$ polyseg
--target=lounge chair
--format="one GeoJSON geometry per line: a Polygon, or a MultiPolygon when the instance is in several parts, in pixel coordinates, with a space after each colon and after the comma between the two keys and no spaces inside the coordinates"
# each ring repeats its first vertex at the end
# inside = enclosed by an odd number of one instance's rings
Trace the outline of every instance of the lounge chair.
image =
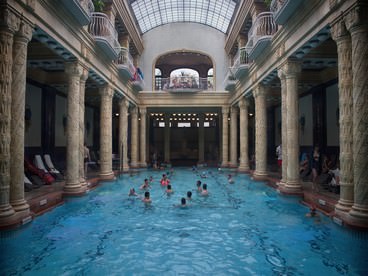
{"type": "Polygon", "coordinates": [[[55,181],[55,179],[52,175],[46,168],[44,164],[40,155],[35,155],[35,165],[38,169],[44,173],[44,175],[40,177],[48,184],[48,185],[55,181]]]}
{"type": "Polygon", "coordinates": [[[60,171],[56,169],[53,163],[49,154],[44,154],[44,158],[46,165],[48,168],[50,173],[55,176],[57,181],[61,180],[65,179],[64,178],[60,171]]]}

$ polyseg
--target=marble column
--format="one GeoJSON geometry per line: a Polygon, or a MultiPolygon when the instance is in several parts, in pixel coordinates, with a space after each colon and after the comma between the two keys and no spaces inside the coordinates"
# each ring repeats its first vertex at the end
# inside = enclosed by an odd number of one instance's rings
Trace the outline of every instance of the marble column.
{"type": "Polygon", "coordinates": [[[134,168],[137,168],[138,166],[138,109],[137,107],[133,107],[131,110],[131,157],[131,162],[130,166],[134,168]]]}
{"type": "Polygon", "coordinates": [[[11,161],[10,176],[11,174],[10,195],[10,203],[16,212],[22,217],[29,216],[29,206],[24,197],[24,166],[22,165],[24,162],[24,136],[25,132],[24,121],[25,111],[26,81],[27,47],[32,35],[33,26],[22,20],[19,30],[14,36],[13,53],[12,84],[11,107],[11,146],[10,144],[11,161]]]}
{"type": "Polygon", "coordinates": [[[88,69],[84,68],[80,79],[79,110],[79,164],[79,172],[80,182],[82,186],[83,186],[87,185],[85,171],[84,153],[85,153],[84,147],[85,141],[85,87],[86,81],[88,78],[88,69]]]}
{"type": "Polygon", "coordinates": [[[255,170],[253,174],[254,179],[261,180],[265,179],[267,176],[267,117],[266,94],[266,89],[262,84],[258,84],[253,93],[255,101],[255,164],[255,170]]]}
{"type": "Polygon", "coordinates": [[[140,113],[140,166],[143,167],[147,167],[146,152],[146,125],[147,115],[147,111],[146,107],[141,106],[139,109],[140,113]]]}
{"type": "Polygon", "coordinates": [[[83,72],[83,67],[76,61],[65,63],[65,72],[68,78],[67,111],[67,130],[66,167],[66,180],[64,188],[64,193],[73,195],[74,194],[80,194],[85,191],[85,187],[82,187],[79,176],[79,165],[80,161],[79,154],[80,153],[79,146],[79,123],[80,115],[79,111],[80,85],[80,79],[83,72]]]}
{"type": "Polygon", "coordinates": [[[199,113],[199,120],[198,137],[198,163],[200,164],[204,163],[204,113],[199,113]]]}
{"type": "Polygon", "coordinates": [[[237,120],[238,110],[236,106],[232,106],[231,109],[230,131],[230,141],[231,139],[230,146],[230,161],[229,166],[234,168],[238,166],[237,147],[237,140],[238,136],[237,131],[237,120]]]}
{"type": "Polygon", "coordinates": [[[128,113],[129,101],[125,98],[121,100],[119,104],[120,110],[119,115],[120,113],[119,122],[119,152],[121,168],[123,172],[125,172],[129,171],[128,156],[128,145],[127,141],[128,135],[128,113]]]}
{"type": "Polygon", "coordinates": [[[15,212],[11,205],[9,204],[10,190],[10,154],[11,132],[11,95],[12,87],[13,45],[13,37],[15,32],[19,26],[19,19],[13,13],[6,9],[0,11],[0,93],[0,226],[8,224],[9,220],[11,220],[15,212]]]}
{"type": "Polygon", "coordinates": [[[249,103],[244,96],[239,102],[240,118],[240,128],[239,126],[240,134],[240,162],[239,166],[238,171],[243,172],[249,172],[250,169],[249,164],[249,156],[248,135],[248,107],[249,103]]]}
{"type": "Polygon", "coordinates": [[[353,99],[352,95],[353,85],[352,62],[352,48],[350,35],[346,29],[344,20],[340,20],[332,25],[331,32],[332,38],[336,41],[338,54],[338,69],[339,91],[339,113],[340,143],[340,152],[339,156],[340,160],[340,198],[335,208],[335,212],[341,217],[346,217],[352,206],[354,201],[353,162],[353,99]]]}
{"type": "Polygon", "coordinates": [[[286,120],[287,136],[287,180],[285,185],[281,186],[280,190],[285,193],[298,195],[298,194],[302,193],[302,188],[299,176],[299,108],[298,101],[299,97],[298,90],[298,78],[301,71],[301,66],[299,62],[293,60],[289,60],[282,66],[282,70],[285,76],[286,86],[286,102],[287,116],[286,120]]]}
{"type": "Polygon", "coordinates": [[[278,71],[278,75],[280,79],[281,85],[281,139],[282,161],[282,177],[280,182],[279,183],[279,188],[283,189],[285,185],[287,182],[287,169],[288,165],[287,156],[288,156],[287,151],[287,117],[288,119],[287,113],[287,109],[286,104],[287,94],[286,79],[284,74],[282,70],[280,68],[278,71]]]}
{"type": "Polygon", "coordinates": [[[165,122],[164,137],[164,161],[165,163],[170,164],[170,115],[169,113],[165,113],[165,119],[164,117],[165,122]]]}
{"type": "Polygon", "coordinates": [[[112,107],[114,90],[108,83],[106,85],[100,88],[101,101],[100,114],[100,172],[99,176],[103,179],[113,179],[114,175],[112,169],[112,107]]]}
{"type": "Polygon", "coordinates": [[[228,119],[229,107],[225,106],[223,106],[222,109],[222,162],[221,167],[226,167],[229,165],[228,156],[228,150],[229,152],[228,143],[229,139],[228,134],[228,123],[229,125],[228,119]]]}
{"type": "Polygon", "coordinates": [[[353,167],[354,191],[354,203],[349,213],[354,224],[368,226],[368,149],[368,83],[367,79],[368,65],[368,19],[367,15],[368,11],[368,5],[358,4],[347,14],[346,21],[347,28],[351,34],[352,48],[352,58],[353,88],[352,92],[353,104],[353,167]]]}

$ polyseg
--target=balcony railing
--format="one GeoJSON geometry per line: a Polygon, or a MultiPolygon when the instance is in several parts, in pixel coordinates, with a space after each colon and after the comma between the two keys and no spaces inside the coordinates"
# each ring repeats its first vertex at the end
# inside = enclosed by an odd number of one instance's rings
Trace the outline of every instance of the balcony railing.
{"type": "Polygon", "coordinates": [[[258,15],[248,34],[248,42],[246,46],[248,49],[249,58],[253,60],[258,57],[261,53],[271,42],[272,37],[277,31],[277,25],[274,20],[272,12],[263,12],[258,15]]]}
{"type": "Polygon", "coordinates": [[[231,92],[235,90],[236,85],[237,81],[235,77],[232,72],[234,70],[231,68],[229,68],[229,70],[225,78],[224,85],[225,90],[229,91],[231,92]]]}
{"type": "MultiPolygon", "coordinates": [[[[212,91],[213,87],[212,78],[205,78],[186,76],[176,76],[178,77],[162,78],[161,79],[161,83],[162,89],[163,91],[176,92],[189,92],[208,91],[212,91]]],[[[156,90],[159,90],[159,87],[156,86],[156,90]]]]}
{"type": "Polygon", "coordinates": [[[118,34],[114,26],[106,14],[103,13],[93,12],[91,17],[91,21],[88,28],[90,34],[95,38],[96,42],[104,51],[109,57],[113,60],[117,58],[120,51],[120,46],[118,40],[118,34]]]}
{"type": "Polygon", "coordinates": [[[120,47],[120,49],[118,57],[115,61],[115,62],[120,73],[122,77],[126,80],[131,79],[133,78],[136,71],[136,69],[134,65],[133,64],[133,59],[130,54],[128,49],[124,47],[120,47]]]}
{"type": "Polygon", "coordinates": [[[91,15],[94,11],[94,7],[93,2],[92,0],[69,0],[67,1],[60,1],[74,17],[82,26],[89,24],[91,20],[91,15]]]}
{"type": "Polygon", "coordinates": [[[243,77],[248,73],[250,64],[249,56],[247,52],[248,51],[250,50],[245,47],[241,47],[236,54],[234,58],[234,64],[232,68],[232,71],[237,79],[241,79],[243,77]]]}
{"type": "Polygon", "coordinates": [[[286,23],[286,22],[292,15],[303,1],[304,0],[273,0],[270,7],[270,11],[273,12],[275,22],[280,25],[282,25],[286,23]]]}

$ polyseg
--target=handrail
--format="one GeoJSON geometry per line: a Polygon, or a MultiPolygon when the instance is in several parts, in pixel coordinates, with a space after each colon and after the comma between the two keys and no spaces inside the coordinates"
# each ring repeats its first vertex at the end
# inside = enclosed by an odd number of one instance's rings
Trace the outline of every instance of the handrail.
{"type": "Polygon", "coordinates": [[[91,16],[94,11],[94,5],[92,0],[78,0],[81,7],[87,12],[90,17],[91,17],[91,16]]]}
{"type": "MultiPolygon", "coordinates": [[[[162,90],[166,90],[175,91],[175,90],[182,91],[189,90],[187,91],[196,90],[213,90],[213,84],[211,80],[211,78],[205,78],[190,76],[177,76],[175,77],[161,78],[162,90]]],[[[156,90],[160,89],[156,85],[156,90]]]]}
{"type": "Polygon", "coordinates": [[[250,29],[248,35],[248,40],[247,47],[253,48],[254,46],[261,37],[270,36],[271,36],[277,32],[277,27],[278,27],[274,20],[272,12],[265,12],[258,14],[256,19],[254,23],[250,29]]]}
{"type": "Polygon", "coordinates": [[[131,76],[134,76],[136,69],[133,63],[133,59],[130,54],[128,49],[124,47],[119,47],[120,51],[117,60],[115,61],[117,65],[122,65],[127,66],[131,76]]]}
{"type": "Polygon", "coordinates": [[[249,64],[250,63],[249,58],[249,56],[247,52],[247,47],[241,47],[237,52],[234,58],[234,62],[233,67],[236,68],[240,66],[241,65],[249,64]]]}

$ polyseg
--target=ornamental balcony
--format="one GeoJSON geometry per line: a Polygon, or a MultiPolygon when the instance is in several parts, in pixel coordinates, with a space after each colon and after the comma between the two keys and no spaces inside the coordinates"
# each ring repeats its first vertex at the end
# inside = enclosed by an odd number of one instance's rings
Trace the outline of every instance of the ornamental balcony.
{"type": "Polygon", "coordinates": [[[120,74],[124,80],[130,80],[134,78],[134,75],[136,71],[135,65],[134,67],[133,63],[133,59],[130,54],[128,49],[124,47],[119,47],[120,51],[118,57],[115,61],[117,67],[120,74]]]}
{"type": "Polygon", "coordinates": [[[69,0],[67,1],[60,1],[70,13],[71,13],[81,26],[84,26],[89,24],[91,20],[91,15],[94,11],[94,7],[93,2],[92,0],[69,0]]]}
{"type": "Polygon", "coordinates": [[[239,80],[248,74],[250,65],[249,54],[246,52],[250,50],[245,47],[241,47],[236,54],[234,58],[234,64],[231,70],[237,79],[239,79],[239,80]]]}
{"type": "Polygon", "coordinates": [[[286,22],[292,15],[296,11],[298,7],[303,1],[304,0],[273,0],[271,3],[270,9],[273,14],[276,24],[280,25],[284,25],[286,22]]]}
{"type": "Polygon", "coordinates": [[[250,60],[255,60],[271,42],[273,36],[277,31],[277,25],[274,20],[272,12],[263,12],[258,15],[248,34],[248,42],[246,46],[249,56],[250,60]]]}
{"type": "Polygon", "coordinates": [[[191,76],[177,76],[175,77],[165,78],[161,78],[162,89],[163,91],[174,92],[191,92],[208,91],[212,91],[213,89],[212,78],[203,78],[191,76]]]}
{"type": "Polygon", "coordinates": [[[97,12],[93,12],[91,16],[91,21],[88,27],[88,31],[94,38],[99,47],[100,47],[111,60],[115,60],[118,56],[120,51],[120,46],[118,40],[118,34],[114,26],[106,14],[97,12]]]}
{"type": "Polygon", "coordinates": [[[230,91],[228,92],[233,92],[235,89],[237,81],[235,77],[232,72],[233,69],[231,68],[229,68],[229,70],[225,78],[224,85],[225,90],[230,91]]]}

